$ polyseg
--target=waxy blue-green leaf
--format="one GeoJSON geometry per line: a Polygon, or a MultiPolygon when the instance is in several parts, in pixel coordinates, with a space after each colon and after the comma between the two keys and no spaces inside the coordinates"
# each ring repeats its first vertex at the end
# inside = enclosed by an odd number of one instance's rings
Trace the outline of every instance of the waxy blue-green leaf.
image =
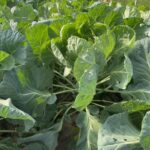
{"type": "Polygon", "coordinates": [[[130,99],[131,99],[150,100],[150,40],[148,38],[137,41],[135,48],[132,51],[130,55],[130,59],[132,63],[133,67],[133,83],[128,87],[127,91],[126,91],[122,94],[125,98],[130,99]]]}
{"type": "Polygon", "coordinates": [[[34,143],[27,145],[23,148],[21,149],[24,150],[34,150],[32,149],[41,150],[47,150],[46,146],[43,145],[43,144],[35,142],[36,143],[34,143]]]}
{"type": "Polygon", "coordinates": [[[141,144],[144,149],[145,150],[149,150],[150,146],[150,111],[148,111],[144,117],[142,122],[142,126],[140,136],[140,142],[141,144]]]}
{"type": "Polygon", "coordinates": [[[139,141],[139,136],[140,132],[136,129],[129,119],[128,114],[126,113],[118,113],[120,114],[116,114],[109,117],[102,126],[102,128],[100,128],[98,136],[98,150],[135,150],[142,150],[139,141]]]}
{"type": "Polygon", "coordinates": [[[133,74],[134,72],[133,76],[134,84],[138,85],[139,86],[144,87],[150,85],[150,39],[148,38],[147,38],[137,41],[135,46],[130,55],[130,58],[133,65],[133,74]]]}
{"type": "Polygon", "coordinates": [[[23,35],[18,32],[14,32],[10,30],[6,30],[4,31],[0,31],[0,44],[1,58],[1,62],[2,60],[2,52],[4,57],[4,52],[6,57],[6,55],[9,55],[9,58],[3,59],[3,61],[5,62],[1,63],[1,68],[5,70],[9,70],[18,65],[24,65],[26,63],[26,59],[28,50],[28,46],[26,40],[23,35]]]}
{"type": "Polygon", "coordinates": [[[18,142],[20,144],[37,143],[41,144],[40,143],[44,146],[41,146],[44,148],[45,146],[46,150],[55,150],[57,145],[58,132],[56,131],[46,131],[48,132],[44,132],[42,133],[36,134],[30,137],[19,139],[18,142]]]}
{"type": "Polygon", "coordinates": [[[32,146],[32,143],[37,143],[38,145],[38,143],[43,145],[43,148],[46,148],[46,150],[55,150],[57,145],[57,141],[58,135],[60,131],[62,128],[63,123],[63,119],[58,123],[54,124],[51,128],[44,131],[40,133],[35,134],[35,135],[23,138],[19,138],[18,140],[18,144],[29,144],[30,146],[30,142],[32,146]]]}
{"type": "Polygon", "coordinates": [[[39,66],[32,64],[30,64],[12,71],[5,73],[3,78],[1,82],[0,83],[0,97],[6,98],[10,97],[12,100],[13,104],[19,108],[20,109],[26,112],[35,116],[35,117],[38,115],[42,116],[45,110],[46,104],[53,104],[56,100],[56,96],[52,94],[47,90],[51,87],[52,83],[53,74],[51,69],[45,66],[46,67],[39,66]]]}
{"type": "Polygon", "coordinates": [[[77,144],[77,149],[84,150],[96,150],[98,149],[97,146],[98,131],[100,127],[100,123],[98,119],[94,116],[91,115],[88,109],[87,108],[86,112],[80,112],[80,114],[79,114],[76,122],[78,127],[80,128],[80,133],[79,138],[77,144]]]}
{"type": "Polygon", "coordinates": [[[25,126],[25,130],[27,131],[33,127],[35,123],[35,120],[29,115],[16,107],[12,104],[10,99],[5,100],[1,99],[0,100],[0,116],[4,118],[16,120],[20,120],[24,122],[25,126]]]}
{"type": "Polygon", "coordinates": [[[111,71],[110,80],[110,85],[111,83],[113,87],[116,88],[122,89],[126,89],[127,85],[128,85],[132,78],[133,72],[132,65],[130,60],[127,55],[126,57],[125,55],[125,59],[124,62],[111,71]]]}
{"type": "Polygon", "coordinates": [[[20,150],[20,148],[16,145],[18,144],[14,143],[12,138],[8,137],[9,138],[2,139],[0,143],[1,149],[4,150],[9,150],[7,149],[12,150],[20,150]]]}
{"type": "Polygon", "coordinates": [[[136,32],[136,39],[139,40],[140,40],[147,37],[149,38],[150,36],[150,25],[147,25],[144,24],[140,25],[135,28],[136,32]]]}

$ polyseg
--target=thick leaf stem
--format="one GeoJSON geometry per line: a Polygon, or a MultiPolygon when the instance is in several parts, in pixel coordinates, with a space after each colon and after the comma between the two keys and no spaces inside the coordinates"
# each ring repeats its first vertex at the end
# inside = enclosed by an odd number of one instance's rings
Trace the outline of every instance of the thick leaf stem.
{"type": "Polygon", "coordinates": [[[63,79],[66,80],[74,89],[74,84],[68,79],[61,74],[55,70],[54,72],[58,75],[63,79]]]}
{"type": "Polygon", "coordinates": [[[102,102],[112,104],[115,102],[104,100],[93,100],[93,102],[102,102]]]}
{"type": "Polygon", "coordinates": [[[101,80],[97,83],[97,86],[105,82],[110,80],[110,76],[107,77],[101,80]]]}
{"type": "Polygon", "coordinates": [[[93,102],[91,103],[99,107],[104,108],[106,107],[104,106],[93,102]]]}
{"type": "Polygon", "coordinates": [[[63,85],[53,84],[54,87],[56,87],[68,89],[72,90],[73,88],[68,87],[63,85]]]}
{"type": "Polygon", "coordinates": [[[78,90],[76,89],[69,89],[67,90],[66,90],[54,93],[56,95],[63,94],[63,93],[76,92],[78,90]]]}

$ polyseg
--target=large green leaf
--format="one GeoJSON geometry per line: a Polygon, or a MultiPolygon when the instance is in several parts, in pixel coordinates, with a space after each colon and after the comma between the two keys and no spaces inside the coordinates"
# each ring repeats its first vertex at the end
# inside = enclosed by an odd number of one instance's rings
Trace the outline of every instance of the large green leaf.
{"type": "Polygon", "coordinates": [[[124,98],[133,99],[150,100],[150,65],[150,40],[147,38],[139,41],[137,41],[135,48],[133,50],[130,55],[130,59],[132,63],[133,67],[133,82],[127,90],[122,95],[126,97],[124,98]]]}
{"type": "Polygon", "coordinates": [[[75,62],[74,67],[74,75],[77,80],[78,82],[84,73],[85,71],[85,70],[91,67],[91,65],[92,65],[96,63],[95,60],[95,55],[92,49],[90,48],[86,49],[84,49],[79,53],[78,57],[75,62]]]}
{"type": "Polygon", "coordinates": [[[101,72],[102,72],[104,68],[105,62],[106,64],[105,59],[103,54],[100,50],[100,46],[97,44],[96,43],[93,45],[89,43],[83,47],[80,53],[79,53],[74,65],[74,71],[73,69],[74,75],[75,77],[78,82],[86,70],[93,66],[94,65],[96,65],[100,73],[101,72]],[[100,68],[99,66],[100,64],[100,68]]]}
{"type": "Polygon", "coordinates": [[[6,52],[1,50],[0,53],[0,70],[11,70],[15,65],[15,60],[11,55],[6,52]]]}
{"type": "Polygon", "coordinates": [[[87,108],[86,112],[81,112],[78,117],[76,123],[77,121],[77,125],[80,129],[80,132],[79,139],[77,143],[77,149],[82,150],[97,150],[97,143],[98,131],[100,127],[100,124],[97,118],[91,115],[88,109],[87,108]]]}
{"type": "Polygon", "coordinates": [[[63,26],[60,31],[60,36],[62,40],[63,41],[67,41],[68,38],[74,35],[78,35],[76,28],[76,27],[75,23],[68,23],[64,25],[63,26]]]}
{"type": "Polygon", "coordinates": [[[103,123],[102,129],[99,130],[98,139],[98,150],[135,150],[142,150],[139,143],[139,132],[133,125],[130,121],[127,113],[119,113],[121,114],[116,114],[112,116],[109,117],[104,124],[103,123]]]}
{"type": "Polygon", "coordinates": [[[108,25],[109,26],[115,26],[121,24],[123,21],[122,15],[121,11],[118,10],[117,12],[117,10],[113,11],[114,10],[110,11],[111,12],[107,13],[107,16],[105,18],[104,23],[108,25]]]}
{"type": "Polygon", "coordinates": [[[100,50],[103,54],[104,52],[105,57],[108,58],[108,57],[112,52],[115,46],[116,40],[115,42],[115,37],[114,33],[110,32],[112,31],[107,31],[108,32],[103,34],[98,38],[97,38],[95,42],[98,46],[99,45],[100,50]]]}
{"type": "Polygon", "coordinates": [[[3,51],[0,51],[0,62],[4,60],[9,57],[9,54],[3,51]]]}
{"type": "Polygon", "coordinates": [[[10,97],[12,100],[14,105],[28,113],[34,115],[38,115],[42,116],[44,113],[45,108],[46,104],[52,104],[55,102],[56,98],[53,94],[49,93],[48,89],[49,89],[52,83],[53,74],[52,73],[51,69],[47,67],[38,66],[33,64],[30,64],[25,66],[11,71],[6,73],[3,78],[0,84],[0,96],[4,98],[6,98],[10,97]]]}
{"type": "Polygon", "coordinates": [[[143,24],[141,25],[140,25],[135,28],[136,32],[136,39],[139,40],[144,39],[142,38],[150,37],[150,25],[147,25],[143,24]]]}
{"type": "Polygon", "coordinates": [[[13,14],[15,21],[19,21],[17,22],[21,21],[19,22],[24,21],[33,21],[35,19],[36,15],[36,13],[33,8],[32,5],[28,4],[29,5],[24,5],[23,7],[19,7],[19,6],[14,8],[13,14]]]}
{"type": "Polygon", "coordinates": [[[24,148],[21,149],[23,150],[34,150],[32,149],[41,150],[47,150],[47,149],[43,144],[35,142],[36,143],[33,143],[28,145],[24,148]]]}
{"type": "Polygon", "coordinates": [[[126,47],[128,51],[130,47],[131,49],[134,45],[135,39],[135,31],[131,28],[129,26],[121,25],[117,25],[119,26],[115,26],[114,30],[113,30],[115,34],[116,38],[116,45],[115,50],[116,48],[116,53],[123,53],[125,52],[121,49],[126,49],[126,47]]]}
{"type": "Polygon", "coordinates": [[[26,41],[23,35],[22,35],[18,32],[14,32],[10,30],[5,30],[7,31],[0,31],[0,43],[1,59],[1,68],[5,70],[7,70],[11,69],[17,65],[24,65],[26,61],[27,53],[28,49],[27,51],[28,46],[26,41]],[[3,57],[4,58],[4,52],[6,57],[7,54],[8,56],[9,54],[9,58],[2,59],[2,54],[3,52],[3,57]]]}
{"type": "Polygon", "coordinates": [[[66,17],[61,17],[63,18],[54,19],[56,20],[51,21],[50,25],[50,29],[52,29],[56,34],[57,35],[59,36],[61,28],[62,28],[62,26],[70,22],[70,19],[66,17]]]}
{"type": "MultiPolygon", "coordinates": [[[[45,145],[47,149],[48,150],[55,150],[56,146],[57,146],[57,142],[58,132],[54,131],[48,131],[46,132],[37,134],[30,137],[29,137],[22,139],[19,140],[19,143],[25,143],[23,144],[28,143],[41,143],[45,145]]],[[[43,148],[45,147],[43,146],[42,146],[43,148]]]]}
{"type": "Polygon", "coordinates": [[[30,143],[32,147],[32,144],[37,143],[35,144],[40,144],[44,150],[45,147],[46,149],[47,150],[55,150],[57,145],[57,142],[58,134],[62,128],[62,124],[63,122],[61,119],[61,122],[53,125],[49,130],[46,130],[40,133],[38,133],[34,135],[29,137],[23,138],[18,139],[18,144],[28,144],[30,147],[30,143]],[[45,146],[42,146],[43,145],[45,146]]]}
{"type": "Polygon", "coordinates": [[[90,44],[90,43],[85,40],[85,39],[77,37],[78,36],[72,36],[68,39],[68,43],[67,48],[68,49],[67,54],[67,59],[71,62],[69,63],[74,64],[75,61],[78,55],[81,51],[83,49],[89,48],[90,44]]]}
{"type": "Polygon", "coordinates": [[[79,85],[80,83],[79,88],[80,94],[86,94],[88,95],[95,94],[96,84],[97,81],[98,67],[97,65],[92,65],[91,67],[86,70],[85,71],[81,78],[80,77],[79,85]],[[87,83],[89,84],[86,84],[87,83]]]}
{"type": "Polygon", "coordinates": [[[80,109],[84,108],[90,104],[94,96],[96,91],[97,75],[97,67],[98,66],[94,65],[92,67],[86,70],[80,79],[79,84],[79,93],[75,100],[74,105],[75,108],[79,108],[80,109]]]}
{"type": "Polygon", "coordinates": [[[20,110],[12,104],[10,99],[5,100],[1,99],[0,100],[0,115],[1,117],[11,119],[24,121],[25,126],[25,130],[27,131],[31,128],[32,128],[35,123],[35,120],[29,115],[21,110],[20,110]]]}
{"type": "Polygon", "coordinates": [[[85,37],[83,38],[90,39],[88,38],[92,37],[92,33],[90,28],[91,24],[90,26],[90,21],[89,17],[87,13],[82,13],[78,15],[77,15],[75,23],[76,24],[76,28],[80,36],[85,37]]]}
{"type": "Polygon", "coordinates": [[[119,103],[115,103],[109,106],[105,107],[104,111],[105,110],[111,113],[116,113],[127,112],[131,113],[145,110],[149,110],[150,108],[150,101],[135,100],[132,100],[128,101],[124,101],[119,103]]]}
{"type": "Polygon", "coordinates": [[[20,150],[20,149],[14,142],[12,138],[8,137],[9,138],[5,138],[1,140],[0,145],[2,150],[20,150]]]}
{"type": "Polygon", "coordinates": [[[139,25],[143,23],[143,19],[141,17],[140,11],[137,9],[139,8],[126,6],[126,8],[124,12],[124,17],[123,15],[124,19],[124,23],[129,26],[134,28],[138,25],[139,25]]]}
{"type": "Polygon", "coordinates": [[[124,12],[124,18],[131,18],[136,17],[140,17],[141,15],[139,11],[136,7],[132,7],[126,6],[126,8],[124,12]]]}
{"type": "Polygon", "coordinates": [[[126,88],[128,84],[131,80],[133,72],[132,67],[132,65],[130,60],[126,55],[125,58],[124,62],[115,68],[111,71],[110,82],[114,88],[126,89],[126,88]]]}
{"type": "Polygon", "coordinates": [[[92,28],[94,33],[96,36],[100,36],[105,33],[106,33],[107,29],[107,25],[102,23],[96,22],[93,26],[92,28]]]}
{"type": "Polygon", "coordinates": [[[93,22],[98,21],[99,21],[103,20],[109,11],[110,9],[111,11],[110,6],[109,8],[106,4],[102,3],[97,3],[99,4],[94,4],[90,7],[88,13],[91,20],[92,18],[93,22]]]}
{"type": "Polygon", "coordinates": [[[150,11],[145,11],[141,12],[141,17],[142,17],[144,22],[146,25],[150,25],[150,11]]]}
{"type": "Polygon", "coordinates": [[[99,49],[100,48],[95,45],[92,46],[86,49],[81,49],[83,50],[79,53],[78,57],[75,62],[74,67],[74,75],[77,80],[79,84],[79,94],[76,98],[74,103],[74,107],[79,109],[83,109],[84,108],[91,103],[92,100],[94,95],[95,95],[96,85],[98,74],[103,71],[105,63],[105,60],[103,55],[99,49]],[[99,66],[100,64],[100,68],[99,66]]]}
{"type": "MultiPolygon", "coordinates": [[[[134,17],[130,18],[128,18],[124,19],[125,26],[126,25],[127,25],[133,28],[137,27],[135,26],[140,26],[141,23],[142,25],[143,20],[139,17],[140,18],[134,17]]],[[[138,32],[138,34],[139,34],[139,33],[138,32]]],[[[137,36],[136,37],[137,39],[137,36]]]]}
{"type": "Polygon", "coordinates": [[[136,46],[135,47],[132,51],[130,55],[130,58],[132,62],[133,66],[133,74],[134,72],[133,76],[134,84],[138,85],[139,86],[144,87],[150,84],[150,39],[148,38],[146,38],[136,42],[136,46]]]}
{"type": "MultiPolygon", "coordinates": [[[[46,56],[45,57],[51,57],[49,56],[50,54],[49,50],[48,52],[48,48],[50,45],[50,40],[48,32],[48,26],[43,24],[40,24],[36,25],[27,29],[26,32],[26,36],[28,41],[32,48],[33,52],[33,54],[35,54],[41,61],[43,57],[41,57],[45,54],[46,56]]],[[[44,60],[43,61],[46,59],[44,57],[44,60]]]]}
{"type": "Polygon", "coordinates": [[[56,39],[52,39],[51,42],[51,47],[53,54],[57,60],[58,61],[65,66],[67,65],[67,62],[65,57],[61,51],[59,47],[58,42],[59,42],[57,38],[56,39]]]}
{"type": "Polygon", "coordinates": [[[149,127],[150,123],[150,111],[148,112],[147,112],[143,119],[141,132],[140,135],[140,142],[142,146],[144,149],[145,150],[149,150],[150,148],[150,125],[149,127]]]}
{"type": "Polygon", "coordinates": [[[76,27],[79,31],[80,33],[80,29],[86,24],[89,24],[89,20],[90,21],[88,16],[87,13],[82,13],[78,15],[77,15],[75,23],[76,25],[76,27]]]}

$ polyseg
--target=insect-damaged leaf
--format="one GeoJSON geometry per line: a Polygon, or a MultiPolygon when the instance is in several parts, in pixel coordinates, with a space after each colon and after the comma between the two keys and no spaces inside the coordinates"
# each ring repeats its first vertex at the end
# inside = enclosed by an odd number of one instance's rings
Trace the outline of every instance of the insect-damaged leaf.
{"type": "Polygon", "coordinates": [[[75,100],[74,105],[74,107],[79,109],[83,109],[88,106],[91,102],[95,94],[97,79],[99,73],[103,71],[105,63],[104,55],[99,50],[97,46],[98,45],[92,45],[90,48],[86,49],[81,49],[83,50],[79,53],[78,57],[75,62],[74,67],[74,75],[76,78],[79,84],[79,93],[75,100]]]}
{"type": "Polygon", "coordinates": [[[111,83],[114,88],[126,89],[127,85],[128,85],[132,78],[133,71],[131,62],[129,58],[127,57],[129,56],[125,56],[125,59],[123,63],[118,66],[111,71],[110,80],[110,85],[111,83]]]}
{"type": "Polygon", "coordinates": [[[140,132],[136,129],[130,121],[127,113],[119,113],[121,114],[116,114],[109,117],[104,124],[103,123],[102,129],[99,130],[98,139],[98,150],[115,150],[113,149],[122,150],[141,150],[141,147],[139,143],[139,136],[140,132]]]}

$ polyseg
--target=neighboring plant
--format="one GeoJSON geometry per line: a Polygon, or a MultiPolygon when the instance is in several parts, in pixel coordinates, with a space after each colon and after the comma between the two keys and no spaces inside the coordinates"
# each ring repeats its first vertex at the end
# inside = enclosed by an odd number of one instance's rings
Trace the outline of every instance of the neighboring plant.
{"type": "Polygon", "coordinates": [[[24,1],[10,0],[4,0],[0,5],[0,75],[0,115],[1,119],[0,128],[0,135],[1,139],[0,144],[1,149],[18,150],[75,150],[150,150],[150,132],[149,130],[150,120],[150,40],[149,11],[145,11],[139,7],[121,5],[113,2],[110,4],[97,1],[77,0],[64,0],[40,1],[28,0],[24,1]]]}

